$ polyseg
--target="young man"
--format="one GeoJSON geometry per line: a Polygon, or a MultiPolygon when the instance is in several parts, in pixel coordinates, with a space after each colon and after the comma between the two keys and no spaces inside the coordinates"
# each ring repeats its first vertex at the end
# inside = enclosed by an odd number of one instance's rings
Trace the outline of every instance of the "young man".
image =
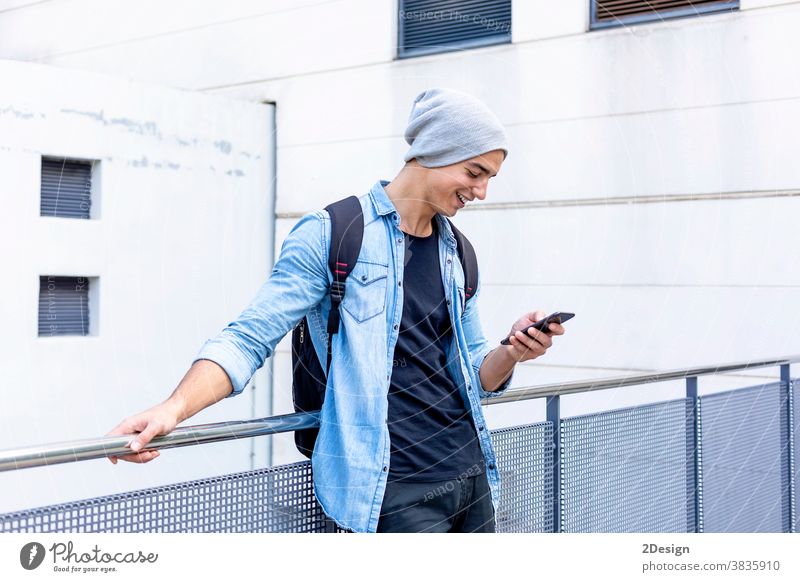
{"type": "MultiPolygon", "coordinates": [[[[508,387],[515,363],[542,356],[564,328],[552,323],[548,333],[520,331],[546,315],[540,311],[523,314],[510,328],[511,345],[491,349],[481,330],[477,307],[478,288],[469,299],[453,233],[447,220],[467,204],[485,199],[489,179],[497,174],[507,154],[506,133],[496,116],[479,100],[456,90],[435,88],[422,92],[414,101],[404,139],[410,144],[402,170],[391,183],[381,180],[359,199],[365,220],[361,255],[347,280],[339,332],[333,335],[332,359],[312,463],[315,495],[326,514],[342,526],[356,532],[395,531],[494,531],[500,480],[495,454],[481,408],[480,399],[497,395],[508,387]]],[[[171,432],[177,424],[223,398],[238,394],[284,336],[307,314],[311,339],[321,362],[327,361],[326,324],[330,308],[328,254],[331,226],[327,211],[306,214],[286,238],[272,273],[249,306],[216,337],[208,341],[170,399],[121,423],[110,434],[140,433],[130,442],[134,454],[118,457],[131,462],[149,462],[160,454],[144,448],[153,437],[171,432]]]]}

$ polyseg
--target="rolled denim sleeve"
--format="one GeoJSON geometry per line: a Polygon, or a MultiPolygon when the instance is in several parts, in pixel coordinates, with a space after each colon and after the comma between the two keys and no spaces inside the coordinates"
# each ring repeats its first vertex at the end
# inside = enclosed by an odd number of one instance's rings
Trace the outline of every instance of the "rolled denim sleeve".
{"type": "Polygon", "coordinates": [[[253,299],[236,320],[231,322],[215,337],[205,342],[194,361],[205,359],[213,361],[225,370],[233,386],[233,390],[229,397],[240,394],[253,375],[273,353],[276,345],[325,295],[328,289],[327,242],[330,226],[326,213],[316,212],[302,217],[292,229],[284,242],[271,274],[253,299]]]}
{"type": "MultiPolygon", "coordinates": [[[[473,297],[468,300],[462,316],[462,324],[471,360],[471,364],[476,377],[480,383],[480,369],[486,356],[491,350],[489,343],[484,336],[480,321],[477,303],[481,288],[480,279],[476,291],[473,297]]],[[[514,371],[508,377],[495,391],[487,391],[480,385],[480,395],[483,399],[499,396],[508,388],[513,377],[514,371]]]]}

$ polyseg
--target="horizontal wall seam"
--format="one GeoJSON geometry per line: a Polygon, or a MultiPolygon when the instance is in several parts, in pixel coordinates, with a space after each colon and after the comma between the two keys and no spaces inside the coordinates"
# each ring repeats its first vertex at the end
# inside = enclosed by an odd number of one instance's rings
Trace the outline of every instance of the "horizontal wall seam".
{"type": "MultiPolygon", "coordinates": [[[[166,36],[188,32],[284,12],[296,11],[339,2],[344,0],[324,0],[317,3],[283,9],[273,10],[205,24],[126,39],[123,41],[50,54],[43,58],[26,60],[46,64],[55,58],[91,52],[166,36]]],[[[196,88],[197,91],[221,91],[227,89],[302,77],[325,74],[352,69],[381,66],[390,63],[400,62],[400,58],[359,64],[350,66],[301,72],[296,74],[278,76],[205,87],[196,88]]],[[[496,51],[541,42],[556,41],[572,37],[629,34],[628,27],[615,27],[615,28],[596,30],[584,30],[558,35],[527,39],[504,44],[475,48],[470,50],[496,51]]],[[[705,15],[705,19],[716,17],[729,17],[733,15],[761,10],[792,6],[798,4],[797,0],[792,0],[783,3],[756,7],[747,10],[705,15]]],[[[455,57],[454,52],[460,58],[461,51],[446,51],[448,52],[417,57],[417,62],[444,57],[455,57]]],[[[0,10],[0,14],[29,8],[44,3],[52,2],[54,0],[40,0],[24,5],[0,10]]],[[[665,22],[652,22],[638,25],[661,25],[665,22]]],[[[684,19],[683,26],[687,26],[688,19],[684,19]]],[[[672,21],[666,21],[666,25],[672,25],[672,21]]]]}
{"type": "MultiPolygon", "coordinates": [[[[512,210],[565,207],[587,207],[617,205],[648,204],[705,201],[719,201],[800,196],[800,190],[776,190],[683,194],[636,196],[612,196],[600,198],[587,198],[559,199],[513,202],[483,202],[465,207],[461,212],[474,212],[500,210],[512,210]]],[[[303,212],[276,212],[276,219],[291,219],[300,218],[311,211],[303,212]]]]}
{"type": "MultiPolygon", "coordinates": [[[[638,374],[653,373],[657,373],[661,371],[654,369],[632,368],[609,367],[589,365],[551,364],[528,360],[528,361],[518,363],[517,367],[522,366],[529,368],[538,368],[559,369],[572,370],[576,369],[587,370],[599,370],[611,372],[630,372],[638,374]]],[[[780,380],[779,374],[771,376],[769,375],[755,374],[751,375],[736,373],[722,373],[714,377],[721,378],[738,378],[755,379],[780,380]]],[[[291,349],[276,349],[274,355],[291,356],[291,349]]]]}
{"type": "Polygon", "coordinates": [[[51,2],[55,0],[40,0],[36,1],[30,2],[29,3],[8,8],[0,10],[0,14],[14,11],[18,11],[38,5],[51,2]]]}
{"type": "MultiPolygon", "coordinates": [[[[51,59],[64,56],[70,56],[78,54],[92,52],[104,49],[132,44],[157,38],[186,33],[213,27],[226,25],[241,21],[260,18],[286,12],[298,11],[346,1],[347,0],[321,0],[321,1],[300,6],[271,10],[224,20],[205,23],[194,26],[129,38],[121,41],[50,54],[41,59],[31,59],[27,62],[37,62],[45,64],[51,59]]],[[[19,8],[23,8],[54,0],[42,0],[19,8]]],[[[5,11],[15,10],[16,8],[10,8],[5,11]]]]}
{"type": "Polygon", "coordinates": [[[423,64],[437,60],[454,59],[463,59],[463,52],[474,52],[479,51],[483,53],[502,52],[537,43],[561,41],[567,39],[576,39],[587,36],[596,37],[609,37],[635,34],[637,29],[658,27],[673,28],[678,25],[682,28],[693,26],[707,26],[710,20],[721,20],[733,18],[740,18],[742,14],[778,8],[797,7],[798,0],[791,0],[781,4],[754,7],[749,9],[706,14],[701,17],[662,20],[631,25],[592,30],[588,29],[550,36],[540,37],[481,47],[437,53],[404,59],[380,60],[349,66],[300,72],[295,74],[276,76],[205,87],[196,89],[202,91],[221,91],[241,87],[252,86],[290,79],[315,76],[347,70],[361,68],[365,69],[397,63],[405,65],[408,61],[423,64]]]}
{"type": "MultiPolygon", "coordinates": [[[[629,372],[636,374],[658,373],[662,370],[643,368],[630,368],[610,367],[591,365],[550,364],[541,363],[534,360],[527,361],[518,363],[517,366],[521,366],[533,368],[546,368],[553,369],[557,368],[570,369],[601,370],[611,372],[620,372],[624,373],[629,372]]],[[[716,378],[745,378],[750,379],[759,378],[773,380],[780,380],[779,372],[773,375],[755,374],[752,375],[740,373],[722,373],[714,376],[716,378]]]]}
{"type": "MultiPolygon", "coordinates": [[[[721,102],[706,104],[691,105],[686,107],[658,108],[612,113],[608,113],[580,116],[571,116],[548,119],[539,119],[515,122],[507,122],[503,124],[505,128],[546,125],[603,119],[614,119],[664,113],[694,111],[700,110],[784,102],[788,102],[800,100],[800,96],[786,96],[757,100],[721,102]]],[[[403,139],[403,134],[368,136],[322,141],[286,144],[279,144],[278,149],[308,147],[368,141],[391,139],[403,139]]]]}
{"type": "Polygon", "coordinates": [[[800,285],[782,284],[685,284],[677,283],[673,284],[655,283],[555,283],[551,282],[543,283],[538,282],[532,283],[494,282],[481,281],[481,287],[499,287],[503,288],[516,287],[547,287],[566,288],[589,287],[623,289],[628,288],[697,288],[704,289],[719,288],[723,289],[732,288],[753,288],[758,289],[771,288],[784,288],[791,289],[800,288],[800,285]]]}

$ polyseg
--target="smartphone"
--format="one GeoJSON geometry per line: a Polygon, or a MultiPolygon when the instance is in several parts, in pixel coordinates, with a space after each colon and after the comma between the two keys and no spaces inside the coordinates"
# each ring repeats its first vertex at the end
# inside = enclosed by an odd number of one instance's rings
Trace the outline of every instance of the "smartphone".
{"type": "MultiPolygon", "coordinates": [[[[521,330],[527,335],[528,330],[533,329],[547,332],[550,323],[562,323],[574,317],[575,313],[560,312],[556,312],[533,324],[524,330],[521,330]]],[[[510,345],[510,340],[508,336],[500,342],[503,345],[510,345]]]]}

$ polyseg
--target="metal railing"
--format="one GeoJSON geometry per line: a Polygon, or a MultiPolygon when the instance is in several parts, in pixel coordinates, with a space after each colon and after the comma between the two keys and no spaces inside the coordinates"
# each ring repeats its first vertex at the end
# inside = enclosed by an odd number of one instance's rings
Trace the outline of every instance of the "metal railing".
{"type": "MultiPolygon", "coordinates": [[[[501,396],[484,399],[484,405],[546,398],[547,421],[492,431],[502,480],[498,531],[774,531],[797,532],[796,498],[798,471],[795,463],[798,385],[790,377],[790,364],[800,359],[796,356],[509,390],[501,396]],[[560,416],[560,396],[669,381],[685,380],[686,398],[569,418],[560,416]],[[699,376],[780,366],[780,381],[701,396],[697,395],[699,376]]],[[[0,515],[0,531],[343,531],[324,515],[313,496],[310,461],[128,493],[0,515]]],[[[319,426],[318,413],[298,413],[261,419],[180,427],[168,435],[154,438],[147,449],[164,449],[280,433],[319,426]]],[[[131,453],[125,446],[131,436],[115,436],[0,451],[0,472],[131,453]]]]}

